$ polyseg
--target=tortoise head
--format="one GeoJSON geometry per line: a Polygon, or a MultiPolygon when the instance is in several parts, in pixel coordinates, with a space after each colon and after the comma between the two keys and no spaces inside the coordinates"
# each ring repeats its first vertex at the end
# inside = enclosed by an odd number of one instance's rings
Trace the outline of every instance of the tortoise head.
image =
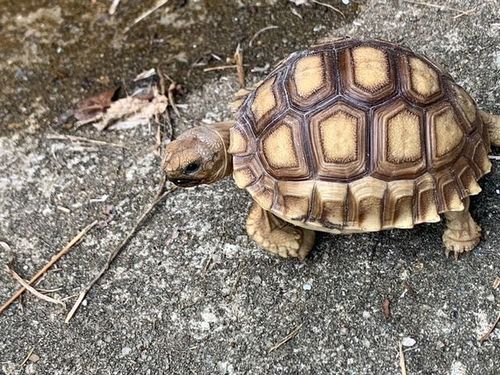
{"type": "Polygon", "coordinates": [[[202,184],[210,184],[219,180],[231,173],[231,156],[226,152],[229,144],[229,128],[233,125],[229,123],[221,123],[207,126],[199,126],[188,130],[166,146],[162,167],[168,179],[176,185],[182,187],[190,187],[202,184]]]}

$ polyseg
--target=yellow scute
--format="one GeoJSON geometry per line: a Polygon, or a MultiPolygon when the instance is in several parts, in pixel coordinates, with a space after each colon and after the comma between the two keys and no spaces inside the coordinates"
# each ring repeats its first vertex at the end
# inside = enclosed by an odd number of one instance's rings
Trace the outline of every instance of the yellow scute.
{"type": "Polygon", "coordinates": [[[413,89],[420,95],[425,98],[437,93],[440,90],[439,81],[437,74],[432,68],[418,58],[410,58],[409,63],[411,70],[411,80],[413,89]]]}
{"type": "Polygon", "coordinates": [[[400,163],[416,161],[422,158],[422,144],[420,128],[420,120],[417,115],[407,110],[403,110],[390,119],[387,124],[388,160],[394,163],[400,163]]]}
{"type": "Polygon", "coordinates": [[[308,56],[301,59],[297,62],[294,74],[294,79],[298,94],[302,97],[308,97],[319,89],[324,83],[324,67],[322,59],[318,54],[313,56],[308,56]]]}
{"type": "Polygon", "coordinates": [[[436,145],[436,156],[443,156],[457,147],[461,142],[465,134],[456,120],[452,109],[448,107],[435,117],[434,130],[434,134],[436,145]]]}
{"type": "Polygon", "coordinates": [[[257,89],[255,97],[251,107],[255,117],[257,121],[270,111],[275,107],[277,103],[273,90],[273,84],[276,78],[272,78],[265,82],[257,89]]]}
{"type": "Polygon", "coordinates": [[[299,163],[294,144],[293,131],[287,124],[281,124],[270,132],[265,138],[263,142],[263,151],[268,164],[273,168],[277,169],[298,167],[299,163]]]}
{"type": "Polygon", "coordinates": [[[358,156],[357,143],[357,119],[354,117],[342,111],[338,111],[324,121],[320,123],[320,133],[323,155],[326,162],[339,163],[344,163],[356,160],[358,156]]]}
{"type": "Polygon", "coordinates": [[[370,91],[374,91],[386,85],[389,81],[389,65],[385,53],[378,49],[371,47],[357,47],[352,50],[353,61],[354,65],[354,77],[357,84],[370,91]]]}

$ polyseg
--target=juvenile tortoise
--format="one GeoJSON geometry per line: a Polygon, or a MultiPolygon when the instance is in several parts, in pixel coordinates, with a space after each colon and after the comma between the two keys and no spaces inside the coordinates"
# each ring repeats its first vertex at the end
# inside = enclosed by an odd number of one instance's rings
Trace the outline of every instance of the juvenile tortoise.
{"type": "Polygon", "coordinates": [[[442,236],[447,256],[450,251],[458,254],[469,251],[478,244],[481,230],[469,213],[469,197],[482,191],[477,181],[492,169],[488,156],[491,143],[500,146],[500,117],[480,111],[473,99],[436,64],[404,47],[377,40],[364,41],[347,38],[328,42],[291,55],[280,63],[262,82],[239,99],[236,121],[192,128],[167,145],[163,168],[169,180],[182,187],[213,183],[231,174],[239,187],[247,189],[254,201],[246,223],[247,233],[263,248],[284,257],[305,257],[312,248],[316,231],[335,233],[369,232],[395,228],[412,228],[415,224],[440,221],[440,214],[445,214],[447,227],[442,236]]]}

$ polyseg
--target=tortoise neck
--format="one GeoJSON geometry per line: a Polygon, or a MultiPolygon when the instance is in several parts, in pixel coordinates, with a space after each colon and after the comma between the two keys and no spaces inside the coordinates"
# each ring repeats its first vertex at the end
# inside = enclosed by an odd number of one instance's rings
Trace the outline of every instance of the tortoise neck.
{"type": "Polygon", "coordinates": [[[221,166],[221,168],[215,175],[216,177],[214,181],[222,179],[232,174],[232,156],[228,152],[230,140],[230,129],[234,126],[234,122],[221,122],[210,125],[202,126],[217,134],[220,139],[222,148],[223,146],[224,161],[221,166]]]}

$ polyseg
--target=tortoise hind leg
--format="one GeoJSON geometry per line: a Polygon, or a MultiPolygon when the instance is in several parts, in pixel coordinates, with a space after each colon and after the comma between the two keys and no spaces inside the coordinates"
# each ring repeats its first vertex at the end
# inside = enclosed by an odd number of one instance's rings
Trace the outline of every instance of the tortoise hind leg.
{"type": "Polygon", "coordinates": [[[277,217],[268,211],[261,208],[258,204],[254,202],[247,219],[246,228],[249,235],[261,248],[285,258],[290,257],[297,257],[301,260],[305,258],[310,251],[314,243],[315,236],[315,232],[307,229],[297,227],[277,217]]]}
{"type": "Polygon", "coordinates": [[[500,115],[495,115],[482,111],[481,110],[481,115],[482,119],[488,130],[491,144],[495,146],[500,146],[500,115]]]}
{"type": "Polygon", "coordinates": [[[444,231],[443,240],[446,250],[445,251],[447,256],[453,251],[456,260],[461,253],[471,251],[479,242],[481,229],[474,221],[469,212],[469,197],[464,200],[464,211],[453,211],[445,213],[447,229],[444,231]]]}

